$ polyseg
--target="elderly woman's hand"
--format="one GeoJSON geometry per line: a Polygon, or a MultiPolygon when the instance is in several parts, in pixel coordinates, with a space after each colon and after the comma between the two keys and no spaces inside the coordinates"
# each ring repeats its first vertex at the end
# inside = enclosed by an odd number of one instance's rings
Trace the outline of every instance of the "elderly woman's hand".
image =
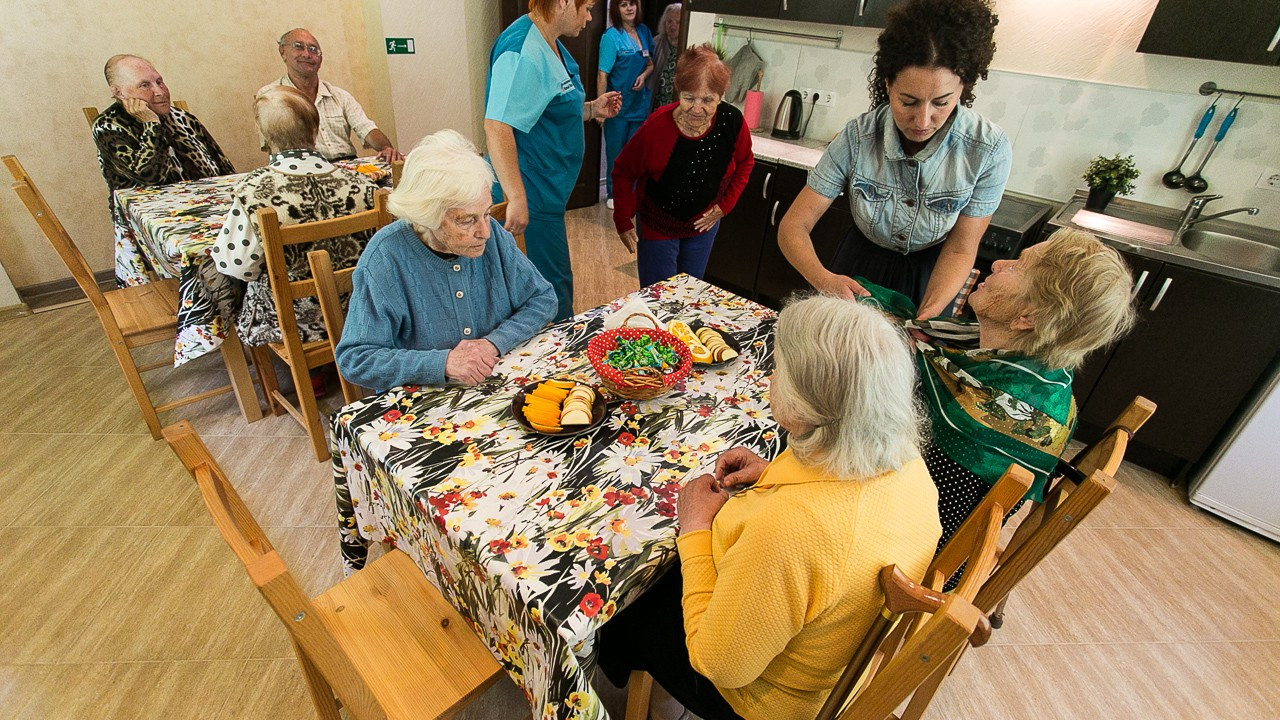
{"type": "Polygon", "coordinates": [[[712,487],[717,490],[734,491],[740,488],[754,485],[759,479],[769,462],[746,447],[736,446],[723,453],[717,458],[712,487]]]}
{"type": "Polygon", "coordinates": [[[709,230],[725,215],[718,205],[714,205],[694,221],[694,227],[699,233],[703,233],[709,230]]]}
{"type": "Polygon", "coordinates": [[[621,93],[617,91],[610,91],[602,94],[597,98],[589,103],[592,111],[591,119],[606,118],[612,118],[617,116],[621,109],[622,103],[621,93]]]}
{"type": "Polygon", "coordinates": [[[491,374],[498,357],[497,347],[487,340],[463,340],[449,352],[446,358],[445,374],[448,379],[467,385],[475,385],[483,381],[491,374]]]}
{"type": "Polygon", "coordinates": [[[730,496],[727,492],[713,488],[714,477],[709,473],[690,479],[679,492],[677,512],[680,535],[700,530],[710,530],[715,516],[730,496]]]}
{"type": "Polygon", "coordinates": [[[630,254],[635,255],[638,238],[636,230],[634,228],[619,234],[619,238],[621,242],[630,254]]]}

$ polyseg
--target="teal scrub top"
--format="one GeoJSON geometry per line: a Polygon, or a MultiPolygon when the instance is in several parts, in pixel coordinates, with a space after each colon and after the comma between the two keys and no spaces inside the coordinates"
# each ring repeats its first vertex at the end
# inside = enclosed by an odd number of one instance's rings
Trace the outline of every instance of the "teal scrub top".
{"type": "Polygon", "coordinates": [[[579,75],[579,66],[562,43],[556,41],[563,63],[557,57],[527,13],[515,21],[499,36],[492,49],[486,91],[486,118],[506,124],[513,128],[520,171],[531,212],[563,212],[580,171],[585,149],[582,109],[586,97],[579,75]]]}
{"type": "Polygon", "coordinates": [[[640,45],[620,28],[611,27],[601,36],[598,68],[607,74],[608,90],[621,92],[622,108],[617,117],[624,120],[645,120],[650,110],[650,89],[646,83],[638,91],[631,89],[653,54],[653,38],[647,25],[639,24],[636,31],[640,39],[640,45]]]}

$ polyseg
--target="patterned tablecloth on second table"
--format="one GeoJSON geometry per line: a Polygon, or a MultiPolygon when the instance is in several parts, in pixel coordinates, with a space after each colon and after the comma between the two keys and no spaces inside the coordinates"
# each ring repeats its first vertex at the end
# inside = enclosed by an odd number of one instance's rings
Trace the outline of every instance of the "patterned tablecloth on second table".
{"type": "MultiPolygon", "coordinates": [[[[123,245],[116,248],[117,280],[125,285],[140,285],[150,281],[139,255],[162,277],[179,278],[179,298],[174,365],[178,366],[217,348],[226,336],[227,327],[233,323],[243,289],[241,282],[219,272],[209,257],[209,250],[221,229],[232,202],[232,190],[243,174],[234,174],[159,186],[116,190],[116,199],[127,221],[126,237],[116,240],[123,245]]],[[[361,166],[376,182],[391,174],[387,163],[369,163],[361,166]]],[[[358,166],[352,162],[337,164],[354,170],[358,166]]]]}
{"type": "Polygon", "coordinates": [[[766,406],[775,314],[768,309],[683,274],[550,327],[501,359],[491,379],[474,388],[404,386],[347,406],[333,416],[332,446],[344,562],[349,572],[363,566],[371,542],[393,544],[409,554],[474,627],[531,703],[535,718],[575,720],[608,718],[590,684],[595,630],[653,582],[676,558],[675,496],[685,479],[711,469],[719,452],[742,443],[768,458],[780,452],[782,440],[766,406]],[[615,403],[602,427],[577,438],[528,435],[511,417],[510,398],[524,384],[552,376],[598,382],[585,359],[586,342],[601,330],[605,315],[632,298],[642,298],[661,320],[702,321],[732,333],[744,348],[743,356],[719,367],[697,369],[668,396],[651,401],[615,403]]]}

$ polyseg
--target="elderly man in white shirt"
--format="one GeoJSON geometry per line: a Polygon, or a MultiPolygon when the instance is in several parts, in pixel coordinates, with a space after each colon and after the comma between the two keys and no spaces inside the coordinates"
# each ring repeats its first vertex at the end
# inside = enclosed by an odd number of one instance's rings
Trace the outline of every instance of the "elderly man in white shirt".
{"type": "MultiPolygon", "coordinates": [[[[286,75],[260,89],[259,93],[272,86],[285,85],[298,89],[315,104],[320,116],[320,131],[315,148],[328,160],[348,159],[356,156],[357,150],[350,140],[350,135],[353,131],[365,146],[377,150],[379,158],[389,162],[403,158],[388,138],[365,113],[362,107],[349,92],[321,80],[319,74],[323,59],[323,52],[314,36],[304,28],[296,28],[285,33],[278,41],[279,53],[287,68],[286,75]]],[[[264,140],[262,149],[267,150],[264,140]]]]}

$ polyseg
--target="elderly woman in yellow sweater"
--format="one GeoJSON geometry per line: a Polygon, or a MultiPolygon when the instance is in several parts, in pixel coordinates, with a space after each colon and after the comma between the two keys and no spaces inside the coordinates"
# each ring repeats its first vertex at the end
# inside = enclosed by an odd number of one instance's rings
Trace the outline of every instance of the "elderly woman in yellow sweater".
{"type": "Polygon", "coordinates": [[[678,505],[680,566],[600,630],[600,666],[615,685],[623,685],[632,670],[645,670],[687,708],[703,719],[808,720],[816,715],[882,603],[876,575],[883,566],[895,564],[917,579],[924,575],[941,532],[935,489],[920,454],[920,415],[913,394],[917,376],[906,336],[880,313],[851,300],[822,296],[789,304],[778,319],[770,402],[774,420],[790,434],[789,448],[770,463],[741,446],[720,456],[714,473],[691,479],[681,492],[678,505]]]}

